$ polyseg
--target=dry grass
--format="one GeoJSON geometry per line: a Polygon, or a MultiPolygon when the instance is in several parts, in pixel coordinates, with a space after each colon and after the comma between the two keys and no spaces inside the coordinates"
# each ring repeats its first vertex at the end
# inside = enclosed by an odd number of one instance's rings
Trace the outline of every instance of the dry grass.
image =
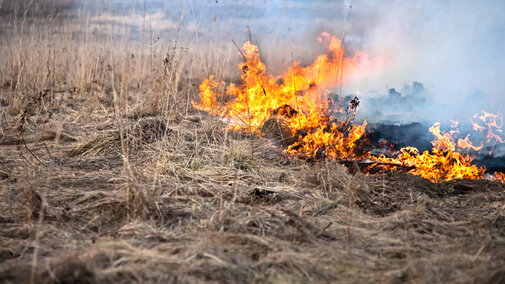
{"type": "Polygon", "coordinates": [[[505,281],[505,185],[489,181],[457,181],[435,184],[423,179],[400,173],[369,177],[353,169],[353,174],[336,162],[309,163],[284,156],[279,148],[267,139],[226,130],[222,122],[192,109],[190,102],[195,96],[198,61],[175,43],[153,44],[142,52],[139,44],[117,39],[105,30],[95,34],[67,19],[32,19],[4,24],[0,41],[1,118],[0,143],[0,282],[10,283],[35,282],[139,282],[228,283],[259,282],[288,283],[323,282],[478,282],[499,283],[505,281]]]}

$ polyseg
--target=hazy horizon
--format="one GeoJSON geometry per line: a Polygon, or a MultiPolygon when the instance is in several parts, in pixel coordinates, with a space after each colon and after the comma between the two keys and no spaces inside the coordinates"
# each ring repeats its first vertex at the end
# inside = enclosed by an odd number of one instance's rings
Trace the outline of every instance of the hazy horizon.
{"type": "Polygon", "coordinates": [[[401,1],[397,0],[349,1],[300,0],[282,1],[273,0],[253,1],[198,0],[194,1],[172,0],[105,1],[91,0],[79,2],[73,1],[76,14],[80,17],[89,18],[91,25],[101,26],[111,23],[129,28],[130,39],[140,39],[141,32],[150,32],[164,40],[177,40],[182,45],[191,49],[210,47],[196,55],[222,62],[224,56],[230,61],[226,67],[231,75],[236,69],[236,62],[241,59],[230,41],[241,43],[250,39],[259,46],[262,57],[272,74],[280,74],[293,60],[308,64],[325,49],[315,38],[324,31],[341,37],[346,28],[345,48],[351,54],[357,50],[365,51],[371,58],[380,58],[384,64],[379,69],[357,82],[344,86],[344,94],[359,94],[364,99],[387,96],[389,87],[399,90],[416,82],[422,83],[427,91],[423,93],[428,104],[420,106],[409,113],[412,120],[421,120],[425,118],[445,120],[466,118],[481,110],[496,112],[505,108],[505,86],[500,79],[505,76],[505,58],[502,54],[505,49],[505,16],[505,2],[491,1],[401,1]],[[351,7],[349,21],[345,21],[351,7]]]}

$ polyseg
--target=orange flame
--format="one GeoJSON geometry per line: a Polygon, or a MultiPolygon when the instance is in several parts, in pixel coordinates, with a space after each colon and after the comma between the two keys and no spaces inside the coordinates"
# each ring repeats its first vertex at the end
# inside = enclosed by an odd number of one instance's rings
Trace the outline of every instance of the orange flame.
{"type": "Polygon", "coordinates": [[[501,143],[505,142],[498,134],[493,132],[495,131],[501,134],[502,130],[501,129],[503,125],[503,115],[499,112],[496,114],[489,113],[484,111],[483,110],[481,115],[474,116],[479,119],[487,126],[485,127],[480,126],[474,122],[474,129],[476,130],[485,131],[487,140],[489,142],[493,139],[501,143]]]}
{"type": "Polygon", "coordinates": [[[473,117],[481,120],[477,123],[473,120],[472,123],[473,129],[478,131],[482,133],[485,138],[488,145],[491,144],[490,146],[489,155],[492,155],[494,147],[497,143],[505,143],[505,138],[502,138],[503,134],[502,130],[503,122],[503,115],[499,112],[496,114],[489,113],[482,110],[480,115],[478,114],[473,117]],[[483,124],[485,125],[480,125],[479,123],[483,124]]]}
{"type": "MultiPolygon", "coordinates": [[[[360,78],[381,63],[370,59],[365,53],[358,51],[351,57],[345,57],[340,39],[323,32],[318,40],[325,43],[328,53],[317,56],[311,65],[304,67],[297,61],[284,73],[276,77],[268,73],[265,64],[261,61],[258,47],[249,42],[244,43],[241,52],[245,60],[237,66],[241,72],[242,83],[238,85],[231,82],[228,86],[223,82],[217,82],[212,75],[204,79],[199,87],[199,103],[192,102],[195,108],[228,119],[230,129],[260,133],[266,121],[272,118],[280,119],[286,127],[291,142],[285,150],[287,154],[306,158],[353,159],[368,158],[375,162],[369,169],[390,170],[397,170],[403,167],[409,168],[411,174],[421,176],[432,181],[459,179],[484,179],[485,168],[472,165],[472,157],[468,154],[462,154],[457,150],[480,151],[484,145],[475,146],[471,143],[468,136],[456,142],[452,135],[460,133],[456,130],[443,133],[438,122],[429,129],[435,136],[432,150],[421,153],[416,147],[403,147],[396,158],[381,156],[377,157],[357,151],[360,140],[365,133],[366,122],[360,125],[351,125],[349,120],[342,121],[336,118],[329,89],[360,78]],[[341,76],[345,65],[345,76],[341,76]]],[[[478,117],[486,126],[473,122],[474,129],[485,133],[488,141],[494,140],[503,143],[499,135],[503,121],[503,116],[484,112],[478,117]]],[[[496,173],[488,178],[505,182],[505,173],[496,173]]],[[[347,109],[346,113],[356,111],[357,103],[351,110],[347,109]]],[[[452,122],[453,127],[457,128],[457,122],[452,122]]]]}
{"type": "Polygon", "coordinates": [[[318,128],[314,133],[310,133],[297,142],[289,146],[286,152],[293,155],[301,154],[303,156],[309,158],[317,158],[319,155],[331,159],[350,159],[360,157],[355,153],[355,149],[358,140],[362,137],[365,132],[366,122],[361,125],[353,125],[347,135],[339,130],[337,125],[333,124],[331,129],[329,132],[322,128],[318,128]]]}
{"type": "Polygon", "coordinates": [[[457,144],[459,148],[464,149],[471,149],[477,152],[478,151],[480,151],[483,147],[483,145],[475,146],[469,141],[469,136],[471,135],[468,135],[464,138],[466,139],[458,139],[458,144],[457,144]]]}
{"type": "Polygon", "coordinates": [[[499,181],[503,183],[505,183],[505,173],[497,172],[495,172],[493,176],[492,175],[490,179],[493,180],[499,181]]]}
{"type": "MultiPolygon", "coordinates": [[[[429,130],[436,138],[432,143],[433,147],[430,152],[426,151],[420,154],[418,149],[414,147],[405,147],[401,149],[398,158],[370,157],[377,162],[391,164],[395,169],[397,164],[407,167],[412,167],[409,173],[426,178],[433,182],[437,182],[441,180],[466,179],[483,179],[485,168],[475,166],[471,164],[472,158],[469,154],[464,155],[456,151],[456,144],[450,134],[441,132],[439,123],[435,123],[429,130]]],[[[467,138],[464,140],[459,139],[458,143],[460,148],[479,148],[472,145],[467,138]]],[[[382,169],[388,169],[388,166],[380,165],[382,169]]]]}
{"type": "Polygon", "coordinates": [[[240,63],[238,67],[241,71],[242,84],[238,85],[231,83],[226,88],[224,82],[215,82],[213,75],[203,81],[199,87],[199,104],[193,103],[195,108],[229,119],[231,129],[238,130],[242,129],[258,133],[265,122],[274,115],[280,115],[287,124],[290,131],[289,135],[294,136],[296,143],[290,146],[285,152],[292,154],[302,155],[309,158],[315,157],[324,149],[324,156],[330,158],[341,158],[354,157],[353,150],[357,140],[363,135],[366,123],[358,126],[352,126],[344,130],[342,124],[334,123],[330,108],[329,88],[333,88],[345,82],[350,82],[365,76],[366,72],[376,63],[368,58],[364,52],[358,51],[351,57],[344,56],[342,44],[338,38],[327,33],[322,33],[318,40],[326,45],[327,54],[318,55],[311,65],[304,67],[298,62],[289,67],[285,73],[275,77],[267,72],[265,64],[261,61],[258,47],[249,42],[245,43],[242,48],[246,62],[240,63]],[[297,134],[297,130],[306,130],[303,137],[297,134]],[[281,111],[287,106],[291,111],[287,114],[281,111]],[[345,66],[345,74],[341,77],[343,66],[345,66]]]}

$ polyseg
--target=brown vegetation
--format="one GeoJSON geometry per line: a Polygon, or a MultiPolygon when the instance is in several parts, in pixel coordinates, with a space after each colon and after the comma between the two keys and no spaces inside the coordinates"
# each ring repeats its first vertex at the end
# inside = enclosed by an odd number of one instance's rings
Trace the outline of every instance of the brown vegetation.
{"type": "MultiPolygon", "coordinates": [[[[2,23],[0,44],[0,282],[10,283],[166,282],[200,283],[287,282],[474,282],[501,283],[505,281],[505,184],[489,181],[456,181],[436,183],[401,173],[367,176],[331,161],[312,163],[286,157],[270,140],[245,133],[227,131],[222,121],[192,109],[200,65],[197,56],[173,42],[144,44],[118,40],[109,26],[95,33],[85,24],[55,17],[20,19],[2,23]]],[[[273,121],[271,127],[283,127],[281,122],[273,121]]]]}

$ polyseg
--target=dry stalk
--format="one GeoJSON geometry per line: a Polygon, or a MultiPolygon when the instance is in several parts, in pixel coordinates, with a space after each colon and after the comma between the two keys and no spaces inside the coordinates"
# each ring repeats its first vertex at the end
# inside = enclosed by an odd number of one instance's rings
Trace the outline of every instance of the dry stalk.
{"type": "MultiPolygon", "coordinates": [[[[343,55],[344,57],[344,43],[346,35],[347,29],[347,24],[348,24],[351,11],[352,7],[352,1],[351,1],[345,23],[344,24],[344,28],[342,36],[341,48],[340,51],[339,60],[341,69],[340,72],[340,97],[342,97],[343,93],[343,84],[344,60],[343,55]]],[[[338,71],[337,73],[336,71],[337,75],[338,77],[338,71]]]]}
{"type": "Polygon", "coordinates": [[[250,109],[249,106],[248,97],[246,94],[246,101],[248,116],[248,123],[250,135],[250,139],[251,153],[251,159],[254,160],[254,152],[253,135],[253,131],[251,121],[250,109]]]}
{"type": "MultiPolygon", "coordinates": [[[[256,79],[258,83],[262,89],[263,92],[266,97],[267,94],[266,90],[265,88],[262,83],[262,82],[256,73],[255,70],[251,70],[251,71],[256,79]]],[[[247,69],[249,69],[252,67],[247,64],[247,59],[245,55],[235,42],[232,40],[233,43],[240,53],[243,58],[244,58],[247,69]]]]}
{"type": "Polygon", "coordinates": [[[40,245],[40,228],[42,228],[42,226],[44,219],[45,203],[45,199],[42,194],[41,199],[41,204],[40,209],[39,216],[36,227],[35,236],[34,243],[33,241],[34,250],[32,258],[30,274],[30,284],[32,284],[36,283],[36,278],[38,262],[38,257],[40,245]]]}

